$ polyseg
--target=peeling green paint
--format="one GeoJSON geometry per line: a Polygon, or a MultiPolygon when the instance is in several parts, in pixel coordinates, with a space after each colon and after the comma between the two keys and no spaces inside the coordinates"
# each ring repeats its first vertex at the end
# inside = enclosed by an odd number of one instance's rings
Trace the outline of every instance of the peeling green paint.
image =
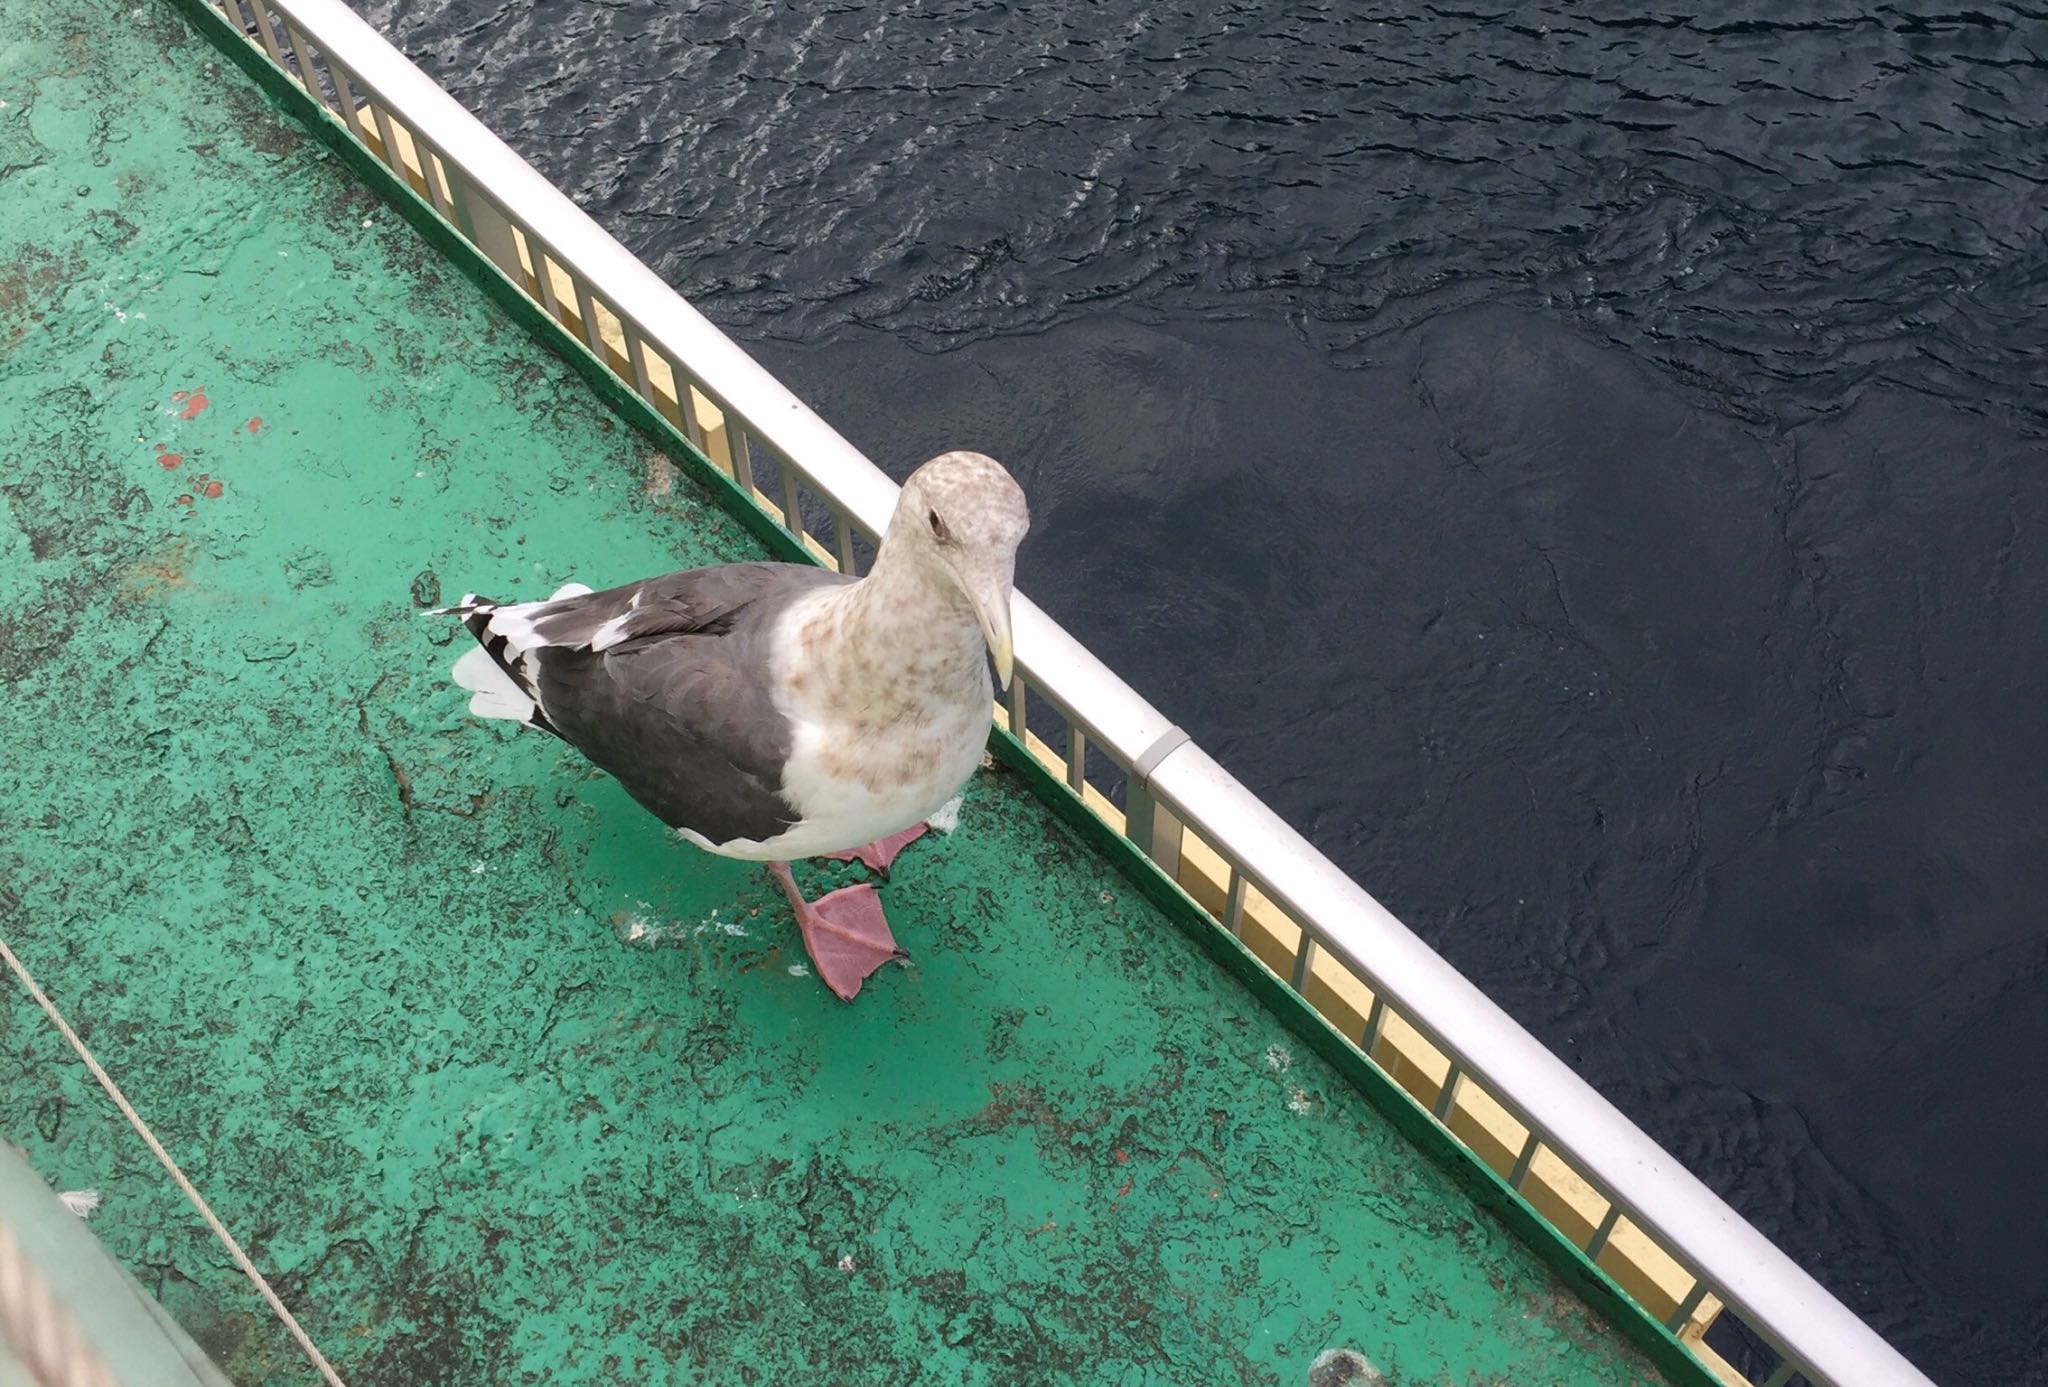
{"type": "MultiPolygon", "coordinates": [[[[1634,1383],[1659,1377],[1619,1335],[1007,771],[977,778],[956,833],[911,848],[884,891],[913,967],[886,970],[848,1007],[807,976],[777,894],[754,870],[688,850],[552,741],[469,720],[447,679],[452,629],[418,611],[471,587],[510,597],[763,552],[660,454],[257,94],[168,9],[0,2],[0,926],[354,1383],[1299,1383],[1322,1348],[1357,1346],[1401,1383],[1634,1383]]],[[[291,1346],[35,1010],[10,987],[0,1003],[0,1125],[50,1181],[105,1191],[95,1230],[241,1383],[306,1381],[291,1346]]]]}

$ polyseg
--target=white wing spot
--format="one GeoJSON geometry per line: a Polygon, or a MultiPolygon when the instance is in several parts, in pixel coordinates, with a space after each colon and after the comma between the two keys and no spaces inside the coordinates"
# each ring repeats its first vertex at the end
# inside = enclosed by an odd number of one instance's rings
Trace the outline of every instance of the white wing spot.
{"type": "Polygon", "coordinates": [[[592,635],[589,647],[594,653],[604,651],[622,642],[626,637],[626,628],[630,615],[622,615],[603,622],[592,635]]]}

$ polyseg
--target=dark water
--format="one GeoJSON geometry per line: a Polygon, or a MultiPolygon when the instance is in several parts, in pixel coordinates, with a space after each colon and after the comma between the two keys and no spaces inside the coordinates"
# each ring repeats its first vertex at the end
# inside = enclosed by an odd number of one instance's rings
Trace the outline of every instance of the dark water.
{"type": "Polygon", "coordinates": [[[2048,1383],[2048,728],[2048,8],[1741,2],[1712,7],[1302,4],[533,4],[372,2],[369,17],[892,471],[955,443],[988,449],[1017,467],[1039,516],[1021,583],[1762,1228],[1945,1384],[2048,1383]]]}

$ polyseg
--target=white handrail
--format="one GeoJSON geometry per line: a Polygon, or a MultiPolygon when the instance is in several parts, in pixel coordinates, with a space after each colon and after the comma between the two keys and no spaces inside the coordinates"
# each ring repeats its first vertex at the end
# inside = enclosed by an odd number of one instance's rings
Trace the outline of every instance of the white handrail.
{"type": "MultiPolygon", "coordinates": [[[[1817,1387],[1933,1387],[1927,1378],[1258,799],[1044,612],[1020,593],[1013,618],[1017,666],[1031,689],[1049,698],[1126,772],[1163,753],[1149,774],[1132,775],[1132,817],[1161,805],[1256,878],[1266,895],[1302,922],[1309,937],[1340,960],[1578,1169],[1635,1222],[1656,1236],[1787,1358],[1774,1382],[1796,1369],[1817,1387]]],[[[536,277],[545,283],[544,249],[625,324],[629,353],[635,336],[659,350],[691,384],[794,467],[838,515],[873,537],[885,529],[898,488],[881,470],[339,0],[271,0],[297,64],[307,63],[307,41],[372,99],[390,163],[388,117],[400,120],[456,176],[453,203],[478,193],[528,239],[536,277]]],[[[283,49],[267,20],[258,19],[259,47],[281,66],[283,49]]],[[[248,32],[239,0],[216,0],[235,26],[248,32]]],[[[644,364],[636,358],[637,389],[647,394],[644,364]]],[[[487,252],[506,268],[508,242],[487,252]]],[[[317,73],[300,78],[319,97],[317,73]]],[[[434,205],[450,215],[438,186],[434,205]]]]}
{"type": "Polygon", "coordinates": [[[1192,824],[1225,841],[1261,842],[1258,866],[1264,890],[1301,919],[1317,922],[1316,939],[1362,977],[1401,1001],[1408,1017],[1457,1062],[1480,1076],[1550,1143],[1602,1185],[1633,1219],[1685,1254],[1720,1294],[1804,1361],[1807,1378],[1850,1387],[1926,1383],[1927,1379],[1705,1185],[1197,746],[1188,744],[1166,758],[1152,776],[1153,788],[1192,824]]]}

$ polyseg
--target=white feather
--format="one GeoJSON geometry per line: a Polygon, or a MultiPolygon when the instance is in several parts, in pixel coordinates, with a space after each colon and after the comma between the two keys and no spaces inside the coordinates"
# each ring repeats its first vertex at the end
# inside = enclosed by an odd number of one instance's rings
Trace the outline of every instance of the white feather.
{"type": "Polygon", "coordinates": [[[97,1188],[62,1192],[58,1196],[59,1204],[68,1212],[80,1218],[85,1218],[97,1210],[101,1203],[101,1196],[97,1188]]]}
{"type": "Polygon", "coordinates": [[[541,601],[499,608],[492,612],[487,620],[486,628],[489,633],[503,638],[512,653],[523,653],[545,643],[534,628],[531,614],[547,604],[541,601]]]}
{"type": "Polygon", "coordinates": [[[621,643],[626,637],[625,632],[630,613],[611,619],[600,625],[593,634],[589,648],[594,652],[601,652],[621,643]]]}
{"type": "Polygon", "coordinates": [[[532,717],[537,705],[502,668],[498,666],[482,646],[476,646],[463,655],[454,664],[452,674],[455,684],[473,692],[469,707],[472,714],[479,717],[506,719],[524,722],[532,717]]]}
{"type": "Polygon", "coordinates": [[[543,609],[555,602],[591,593],[592,589],[585,585],[573,582],[562,585],[546,600],[500,606],[493,611],[487,621],[487,631],[504,638],[512,652],[521,654],[547,644],[535,629],[534,618],[543,609]]]}
{"type": "MultiPolygon", "coordinates": [[[[474,693],[468,708],[474,716],[523,722],[530,720],[538,707],[536,701],[479,645],[459,657],[451,671],[455,684],[474,693]]],[[[592,593],[588,585],[572,582],[563,584],[547,600],[496,607],[486,621],[487,632],[505,638],[509,654],[516,662],[530,651],[545,644],[535,629],[531,615],[550,603],[592,593]]],[[[475,594],[465,594],[458,607],[467,607],[476,602],[475,594]]]]}

